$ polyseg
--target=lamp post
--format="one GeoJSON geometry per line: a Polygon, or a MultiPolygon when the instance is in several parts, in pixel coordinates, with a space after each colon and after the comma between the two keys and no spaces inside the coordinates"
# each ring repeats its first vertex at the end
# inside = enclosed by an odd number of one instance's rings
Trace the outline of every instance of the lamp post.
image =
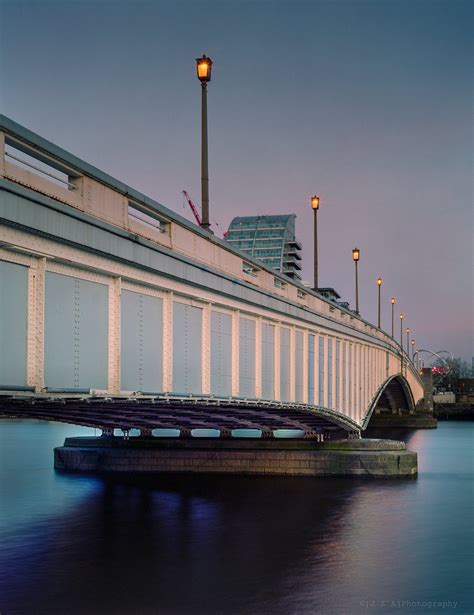
{"type": "Polygon", "coordinates": [[[201,83],[202,95],[201,138],[201,199],[202,215],[201,228],[210,231],[209,212],[209,187],[208,164],[208,146],[207,113],[207,85],[211,78],[212,67],[213,61],[204,55],[196,60],[197,76],[201,83]]]}
{"type": "Polygon", "coordinates": [[[406,330],[407,349],[406,351],[409,358],[409,349],[410,341],[409,336],[410,332],[410,328],[407,327],[406,330]]]}
{"type": "Polygon", "coordinates": [[[381,326],[381,287],[383,282],[382,277],[378,277],[377,279],[378,291],[378,327],[380,330],[381,326]]]}
{"type": "Polygon", "coordinates": [[[415,340],[413,339],[411,340],[412,350],[412,361],[414,364],[415,347],[415,340]]]}
{"type": "Polygon", "coordinates": [[[319,208],[320,201],[320,197],[317,195],[313,195],[310,200],[311,204],[314,214],[314,290],[317,291],[318,289],[318,244],[317,221],[317,216],[319,208]]]}
{"type": "Polygon", "coordinates": [[[391,299],[391,335],[393,339],[394,337],[394,307],[396,303],[396,299],[397,298],[393,297],[391,299]]]}
{"type": "Polygon", "coordinates": [[[355,284],[356,306],[356,314],[359,315],[359,303],[358,280],[358,264],[360,257],[360,251],[357,247],[352,250],[352,255],[355,265],[355,284]]]}
{"type": "Polygon", "coordinates": [[[404,315],[402,312],[400,315],[400,336],[401,356],[401,370],[403,373],[403,321],[404,315]]]}

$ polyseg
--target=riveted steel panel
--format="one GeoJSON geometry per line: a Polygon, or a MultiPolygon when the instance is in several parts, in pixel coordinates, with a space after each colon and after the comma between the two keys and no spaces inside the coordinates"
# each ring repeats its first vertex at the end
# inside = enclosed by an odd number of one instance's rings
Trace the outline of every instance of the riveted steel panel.
{"type": "Polygon", "coordinates": [[[122,289],[121,302],[121,390],[136,391],[161,392],[163,388],[163,302],[161,298],[122,289]]]}
{"type": "Polygon", "coordinates": [[[296,331],[295,338],[295,393],[296,401],[301,403],[304,399],[304,390],[303,385],[304,379],[303,368],[304,370],[303,361],[303,353],[304,349],[303,344],[303,332],[299,331],[296,331]]]}
{"type": "Polygon", "coordinates": [[[308,338],[308,404],[313,405],[315,402],[314,388],[315,386],[315,376],[314,372],[315,368],[315,335],[309,335],[308,338]]]}
{"type": "Polygon", "coordinates": [[[232,391],[232,317],[228,314],[220,313],[222,312],[211,311],[211,391],[214,395],[223,396],[230,396],[232,391]]]}
{"type": "Polygon", "coordinates": [[[28,289],[28,268],[24,266],[0,260],[0,386],[26,386],[27,360],[27,311],[28,289]]]}
{"type": "Polygon", "coordinates": [[[84,388],[107,389],[108,347],[108,289],[106,285],[60,274],[47,272],[45,282],[45,385],[50,388],[84,388]]]}
{"type": "Polygon", "coordinates": [[[202,393],[202,309],[194,306],[174,301],[173,306],[173,391],[180,393],[202,393]]]}
{"type": "Polygon", "coordinates": [[[264,322],[262,325],[262,399],[275,399],[275,326],[264,322]]]}
{"type": "Polygon", "coordinates": [[[347,401],[346,393],[347,379],[347,358],[346,354],[347,344],[345,341],[342,341],[342,403],[341,410],[346,414],[348,414],[347,401]]]}
{"type": "Polygon", "coordinates": [[[290,401],[290,380],[291,372],[290,361],[291,339],[291,332],[289,328],[281,327],[280,344],[280,397],[282,401],[290,401]]]}
{"type": "Polygon", "coordinates": [[[324,368],[324,337],[319,336],[319,352],[318,363],[319,367],[318,382],[318,402],[320,406],[324,406],[324,375],[325,377],[324,368]]]}
{"type": "Polygon", "coordinates": [[[255,398],[256,371],[256,324],[254,320],[241,317],[239,321],[239,393],[240,397],[244,397],[255,398]]]}
{"type": "Polygon", "coordinates": [[[332,339],[328,337],[327,354],[328,359],[327,364],[328,365],[327,372],[327,388],[328,408],[333,409],[332,383],[333,374],[332,365],[332,358],[333,348],[332,350],[333,343],[332,339]]]}
{"type": "Polygon", "coordinates": [[[354,347],[352,343],[348,343],[347,353],[348,367],[348,409],[347,414],[352,418],[354,417],[353,400],[353,359],[354,347]]]}

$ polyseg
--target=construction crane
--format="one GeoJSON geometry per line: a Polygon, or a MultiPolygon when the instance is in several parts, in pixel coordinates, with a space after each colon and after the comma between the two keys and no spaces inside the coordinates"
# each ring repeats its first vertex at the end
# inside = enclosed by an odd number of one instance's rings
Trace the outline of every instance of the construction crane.
{"type": "Polygon", "coordinates": [[[184,190],[183,189],[182,193],[186,199],[189,205],[198,225],[201,226],[201,218],[197,209],[193,202],[186,191],[184,190]]]}

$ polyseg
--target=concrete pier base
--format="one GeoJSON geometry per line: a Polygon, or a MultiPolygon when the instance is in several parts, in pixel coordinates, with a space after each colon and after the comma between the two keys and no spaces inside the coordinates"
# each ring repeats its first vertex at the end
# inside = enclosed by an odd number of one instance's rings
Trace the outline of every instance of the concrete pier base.
{"type": "Polygon", "coordinates": [[[117,473],[152,473],[156,474],[173,473],[221,473],[246,475],[338,476],[395,477],[415,476],[417,472],[417,453],[406,450],[405,443],[388,440],[338,440],[319,443],[301,440],[271,440],[161,439],[136,438],[125,441],[121,438],[67,438],[64,445],[54,450],[55,469],[70,472],[117,473]]]}

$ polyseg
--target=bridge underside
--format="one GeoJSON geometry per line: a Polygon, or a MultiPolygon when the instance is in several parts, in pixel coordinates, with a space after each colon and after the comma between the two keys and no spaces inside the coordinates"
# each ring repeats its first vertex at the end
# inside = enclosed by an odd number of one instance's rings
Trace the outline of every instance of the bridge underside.
{"type": "Polygon", "coordinates": [[[396,414],[403,413],[401,414],[412,413],[414,410],[413,399],[402,382],[398,377],[394,377],[387,385],[379,397],[374,410],[375,414],[384,413],[396,414]]]}
{"type": "Polygon", "coordinates": [[[222,400],[191,398],[100,398],[94,397],[84,398],[70,397],[48,398],[1,395],[0,400],[0,418],[16,418],[55,421],[101,429],[106,433],[112,433],[116,429],[121,429],[126,434],[131,430],[139,430],[142,435],[150,435],[154,429],[168,429],[179,430],[181,437],[190,437],[193,429],[211,429],[220,431],[220,437],[231,437],[233,430],[260,430],[263,438],[273,437],[274,430],[301,430],[306,438],[318,439],[322,436],[342,437],[348,434],[358,434],[358,427],[324,409],[266,404],[259,401],[238,403],[234,400],[222,400]]]}

